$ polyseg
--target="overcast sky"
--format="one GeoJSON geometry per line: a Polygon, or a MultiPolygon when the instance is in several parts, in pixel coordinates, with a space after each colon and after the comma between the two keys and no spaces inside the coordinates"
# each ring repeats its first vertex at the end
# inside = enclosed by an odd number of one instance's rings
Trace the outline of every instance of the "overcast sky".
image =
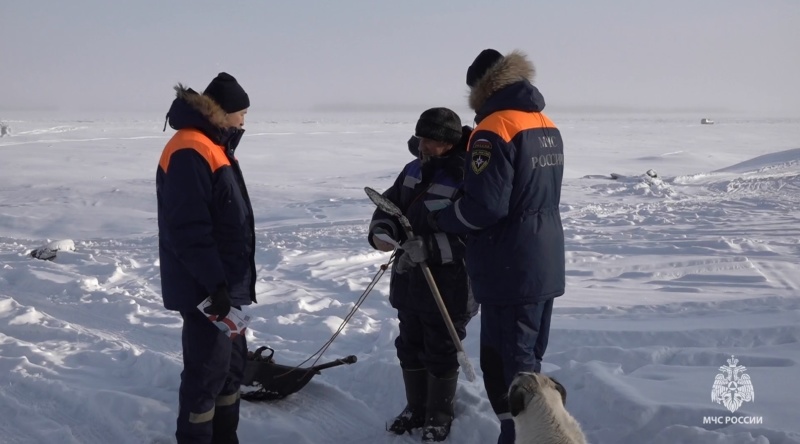
{"type": "Polygon", "coordinates": [[[480,50],[491,47],[505,53],[517,48],[529,54],[537,69],[536,83],[551,107],[694,109],[724,109],[783,115],[800,115],[800,0],[545,1],[439,1],[435,0],[371,1],[308,1],[0,0],[0,109],[127,110],[166,110],[173,96],[172,86],[179,81],[200,90],[221,70],[236,76],[250,95],[252,111],[322,108],[400,106],[417,108],[431,106],[464,106],[466,69],[480,50]]]}

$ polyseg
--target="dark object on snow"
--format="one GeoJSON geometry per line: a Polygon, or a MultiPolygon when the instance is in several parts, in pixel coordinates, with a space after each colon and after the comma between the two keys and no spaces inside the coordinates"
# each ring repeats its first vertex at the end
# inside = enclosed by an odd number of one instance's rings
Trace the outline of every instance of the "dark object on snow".
{"type": "Polygon", "coordinates": [[[322,370],[333,367],[357,362],[357,357],[352,355],[326,363],[306,368],[276,364],[273,358],[274,351],[271,347],[261,346],[254,352],[248,354],[242,385],[260,387],[255,391],[242,393],[241,398],[248,401],[269,401],[282,399],[300,390],[316,375],[322,370]],[[269,356],[261,356],[265,350],[269,350],[269,356]]]}
{"type": "Polygon", "coordinates": [[[75,246],[74,241],[70,239],[61,240],[53,241],[44,246],[33,250],[30,254],[31,257],[42,260],[54,260],[58,251],[75,251],[75,246]]]}
{"type": "Polygon", "coordinates": [[[54,250],[46,247],[42,247],[34,250],[30,254],[30,256],[37,259],[44,260],[52,261],[56,258],[56,254],[58,250],[54,250]]]}
{"type": "MultiPolygon", "coordinates": [[[[626,176],[621,174],[615,173],[610,173],[610,179],[615,180],[639,180],[642,176],[626,176]]],[[[644,175],[654,179],[658,177],[658,173],[653,169],[648,169],[644,175]]],[[[606,177],[600,176],[587,176],[587,178],[604,178],[606,177]]]]}
{"type": "Polygon", "coordinates": [[[700,123],[703,124],[708,124],[710,125],[716,123],[712,120],[707,118],[703,118],[700,123]]]}

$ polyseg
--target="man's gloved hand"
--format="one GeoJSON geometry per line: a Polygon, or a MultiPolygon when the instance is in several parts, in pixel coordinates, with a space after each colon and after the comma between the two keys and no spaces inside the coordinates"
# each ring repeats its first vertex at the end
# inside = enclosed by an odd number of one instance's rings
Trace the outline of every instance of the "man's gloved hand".
{"type": "Polygon", "coordinates": [[[395,270],[397,274],[403,274],[418,264],[425,261],[428,256],[427,246],[424,239],[421,237],[415,237],[408,240],[401,245],[401,248],[404,252],[398,260],[395,270]]]}
{"type": "Polygon", "coordinates": [[[405,274],[407,272],[412,268],[417,265],[417,264],[410,259],[410,255],[406,253],[399,256],[401,257],[397,260],[397,264],[395,268],[395,272],[399,275],[405,274]]]}
{"type": "Polygon", "coordinates": [[[372,241],[376,249],[380,251],[386,252],[394,250],[394,245],[385,241],[381,240],[377,235],[384,234],[391,237],[391,234],[384,229],[379,227],[372,230],[372,241]]]}
{"type": "Polygon", "coordinates": [[[225,285],[220,285],[210,296],[212,304],[205,308],[204,313],[212,315],[217,315],[219,319],[223,318],[229,314],[231,307],[231,302],[229,293],[225,285]]]}
{"type": "Polygon", "coordinates": [[[417,236],[404,242],[401,247],[405,252],[404,256],[409,256],[409,260],[415,263],[420,263],[425,261],[428,257],[428,249],[425,240],[421,237],[417,236]]]}

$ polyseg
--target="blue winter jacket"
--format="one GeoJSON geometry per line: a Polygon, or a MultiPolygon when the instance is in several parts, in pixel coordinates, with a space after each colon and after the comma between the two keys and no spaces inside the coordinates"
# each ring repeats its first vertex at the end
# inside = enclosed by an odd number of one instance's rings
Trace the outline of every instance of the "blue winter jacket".
{"type": "MultiPolygon", "coordinates": [[[[382,194],[400,208],[409,220],[414,234],[423,238],[428,248],[429,256],[427,262],[451,318],[474,315],[478,308],[471,293],[464,261],[464,245],[463,236],[432,231],[427,222],[428,213],[452,204],[461,195],[461,184],[464,173],[465,145],[467,140],[465,136],[463,144],[458,144],[445,157],[429,159],[424,165],[418,158],[405,166],[392,186],[382,194]]],[[[439,313],[433,295],[420,267],[415,266],[402,275],[396,272],[397,259],[395,260],[390,285],[390,302],[394,308],[419,313],[439,313]]],[[[401,242],[406,241],[406,235],[397,218],[376,209],[371,222],[368,240],[374,246],[372,236],[377,228],[384,230],[394,239],[401,242]]],[[[409,148],[413,155],[417,155],[417,147],[410,142],[409,148]]],[[[404,253],[399,249],[397,260],[404,253]]],[[[470,128],[466,127],[467,137],[470,128]]]]}
{"type": "Polygon", "coordinates": [[[565,258],[563,229],[559,209],[564,160],[563,144],[560,132],[542,112],[544,100],[539,91],[521,73],[532,66],[521,55],[514,54],[473,88],[470,100],[477,113],[477,125],[470,139],[463,195],[454,205],[436,214],[434,223],[441,230],[454,233],[469,233],[466,242],[466,262],[476,301],[482,304],[530,304],[561,295],[565,292],[565,258]],[[510,83],[503,83],[503,79],[515,79],[510,83]]]}
{"type": "Polygon", "coordinates": [[[224,121],[224,111],[210,98],[180,86],[176,87],[177,95],[168,113],[169,126],[178,131],[163,150],[156,176],[158,210],[159,248],[162,294],[165,308],[172,310],[184,310],[193,309],[219,286],[227,286],[233,306],[248,305],[255,300],[255,240],[253,212],[242,174],[234,153],[244,130],[227,128],[224,121]]]}

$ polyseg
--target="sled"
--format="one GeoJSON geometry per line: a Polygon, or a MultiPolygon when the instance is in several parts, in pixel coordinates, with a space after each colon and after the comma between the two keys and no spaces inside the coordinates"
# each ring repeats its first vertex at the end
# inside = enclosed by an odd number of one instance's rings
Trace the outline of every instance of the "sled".
{"type": "Polygon", "coordinates": [[[352,364],[357,361],[357,357],[352,355],[329,362],[306,368],[277,364],[273,359],[274,351],[271,347],[262,346],[255,351],[248,354],[242,385],[257,387],[256,391],[242,392],[241,398],[248,401],[270,401],[279,400],[297,392],[307,385],[310,380],[322,370],[346,364],[352,364]],[[266,350],[270,351],[266,357],[261,354],[266,350]]]}

